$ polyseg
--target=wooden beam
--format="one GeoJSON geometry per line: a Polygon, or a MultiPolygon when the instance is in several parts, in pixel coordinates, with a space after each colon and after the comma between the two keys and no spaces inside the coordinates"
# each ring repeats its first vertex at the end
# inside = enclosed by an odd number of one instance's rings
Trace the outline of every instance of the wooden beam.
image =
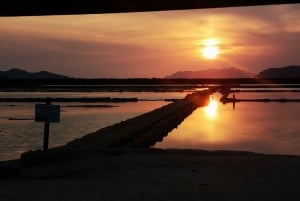
{"type": "Polygon", "coordinates": [[[0,8],[0,16],[4,17],[7,16],[29,16],[52,15],[61,15],[84,14],[118,13],[135,12],[158,11],[174,10],[197,9],[211,8],[230,7],[249,6],[264,5],[287,4],[291,4],[300,3],[300,0],[2,0],[0,8]]]}

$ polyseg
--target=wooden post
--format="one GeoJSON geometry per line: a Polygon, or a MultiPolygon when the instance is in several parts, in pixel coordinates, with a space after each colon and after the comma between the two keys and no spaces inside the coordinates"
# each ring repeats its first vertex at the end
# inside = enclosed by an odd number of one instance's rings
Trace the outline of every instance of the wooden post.
{"type": "MultiPolygon", "coordinates": [[[[50,123],[49,122],[45,122],[44,127],[44,136],[43,149],[44,151],[48,150],[49,136],[50,123]]],[[[51,105],[51,100],[50,98],[46,98],[46,105],[51,105]]]]}
{"type": "Polygon", "coordinates": [[[235,110],[235,103],[236,101],[235,94],[233,94],[233,110],[235,110]]]}

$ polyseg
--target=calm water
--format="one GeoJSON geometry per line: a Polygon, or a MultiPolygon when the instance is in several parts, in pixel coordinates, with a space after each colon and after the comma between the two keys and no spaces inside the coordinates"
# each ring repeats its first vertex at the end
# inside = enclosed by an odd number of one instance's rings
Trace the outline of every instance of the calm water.
{"type": "MultiPolygon", "coordinates": [[[[262,103],[254,102],[248,103],[244,102],[236,103],[234,110],[232,104],[228,104],[224,105],[217,101],[215,108],[209,110],[207,107],[203,108],[199,108],[192,113],[185,121],[170,133],[163,141],[156,144],[155,147],[164,148],[169,148],[173,147],[180,148],[208,149],[209,150],[240,150],[274,154],[293,154],[300,155],[300,103],[262,103]]],[[[244,94],[242,93],[236,96],[243,95],[243,98],[264,98],[269,97],[284,98],[286,94],[284,93],[275,94],[271,93],[254,93],[244,94]]],[[[299,93],[293,94],[289,94],[291,98],[299,97],[299,93]]]]}
{"type": "MultiPolygon", "coordinates": [[[[218,102],[219,94],[214,95],[217,106],[214,110],[208,110],[205,108],[199,108],[192,113],[186,120],[169,134],[163,141],[156,144],[155,147],[166,148],[192,148],[213,150],[218,149],[243,150],[265,153],[295,154],[300,155],[300,128],[299,123],[300,103],[237,103],[234,111],[231,103],[224,105],[218,102]]],[[[118,107],[100,108],[70,107],[63,107],[69,105],[78,105],[87,103],[65,103],[61,104],[61,123],[57,124],[51,124],[50,129],[50,138],[49,147],[62,145],[74,139],[104,127],[155,109],[169,103],[164,101],[139,101],[141,102],[118,103],[107,103],[118,107]]],[[[21,153],[29,150],[42,148],[43,134],[43,123],[34,123],[34,103],[0,103],[0,160],[18,158],[21,153]],[[30,120],[8,120],[8,118],[22,118],[30,120]]],[[[188,92],[106,92],[96,93],[76,92],[68,93],[64,92],[56,93],[27,92],[29,93],[15,92],[1,92],[0,97],[119,97],[136,97],[140,99],[154,100],[158,100],[170,98],[183,98],[188,92]]],[[[286,98],[287,93],[254,93],[236,93],[236,98],[286,98]]],[[[300,93],[288,93],[289,98],[300,98],[300,93]]]]}
{"type": "MultiPolygon", "coordinates": [[[[159,100],[157,101],[145,101],[121,103],[61,103],[61,122],[57,124],[50,124],[50,132],[49,147],[62,145],[74,139],[102,128],[136,116],[160,107],[170,102],[160,101],[161,99],[182,98],[188,93],[186,92],[99,92],[91,93],[83,92],[34,92],[0,92],[0,97],[12,97],[16,98],[33,97],[105,97],[122,98],[135,97],[146,100],[159,100]],[[117,107],[97,108],[75,107],[64,107],[71,105],[87,105],[85,104],[110,105],[117,107]]],[[[34,123],[34,103],[9,103],[0,103],[0,160],[18,158],[21,153],[28,150],[41,149],[43,140],[43,123],[34,123]],[[9,120],[9,118],[25,119],[29,120],[9,120]]]]}

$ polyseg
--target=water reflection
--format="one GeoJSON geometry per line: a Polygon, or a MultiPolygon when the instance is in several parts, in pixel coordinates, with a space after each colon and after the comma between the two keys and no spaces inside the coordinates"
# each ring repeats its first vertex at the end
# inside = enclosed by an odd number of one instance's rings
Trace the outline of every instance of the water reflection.
{"type": "Polygon", "coordinates": [[[222,105],[216,97],[216,101],[212,105],[217,104],[214,106],[201,107],[196,110],[179,125],[178,128],[171,131],[164,141],[156,144],[155,147],[162,148],[185,148],[215,150],[240,150],[274,154],[295,154],[300,155],[300,129],[299,125],[300,117],[300,103],[290,103],[286,104],[278,103],[239,103],[239,107],[233,111],[231,104],[222,105]]]}
{"type": "Polygon", "coordinates": [[[204,109],[207,116],[207,117],[211,118],[215,118],[217,113],[217,103],[212,95],[211,97],[210,95],[210,101],[209,103],[204,109]]]}
{"type": "MultiPolygon", "coordinates": [[[[72,104],[81,105],[87,105],[87,103],[61,103],[62,108],[61,115],[61,122],[58,124],[52,124],[50,130],[49,147],[59,146],[84,135],[95,131],[102,128],[136,116],[168,104],[168,102],[162,101],[141,101],[137,102],[113,103],[110,104],[118,107],[99,108],[95,107],[65,107],[63,106],[72,104]]],[[[14,117],[27,119],[34,119],[34,103],[0,103],[0,107],[1,111],[0,116],[0,161],[19,158],[21,153],[30,150],[41,149],[42,143],[42,134],[44,125],[40,123],[36,123],[32,120],[24,121],[18,121],[8,120],[9,117],[14,117]],[[14,108],[6,105],[11,104],[15,105],[14,108]]],[[[98,103],[90,103],[89,105],[100,104],[98,103]]]]}

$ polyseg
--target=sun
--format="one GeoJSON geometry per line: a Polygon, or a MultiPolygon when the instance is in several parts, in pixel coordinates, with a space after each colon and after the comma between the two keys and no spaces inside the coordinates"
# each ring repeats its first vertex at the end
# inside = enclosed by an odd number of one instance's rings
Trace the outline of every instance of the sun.
{"type": "Polygon", "coordinates": [[[204,48],[203,49],[202,56],[207,59],[215,59],[219,53],[219,48],[214,46],[208,46],[204,48]]]}
{"type": "Polygon", "coordinates": [[[204,47],[203,47],[201,51],[202,55],[204,58],[212,60],[212,59],[216,59],[219,54],[220,51],[219,46],[218,40],[214,38],[209,38],[211,39],[206,39],[203,44],[204,47]]]}

